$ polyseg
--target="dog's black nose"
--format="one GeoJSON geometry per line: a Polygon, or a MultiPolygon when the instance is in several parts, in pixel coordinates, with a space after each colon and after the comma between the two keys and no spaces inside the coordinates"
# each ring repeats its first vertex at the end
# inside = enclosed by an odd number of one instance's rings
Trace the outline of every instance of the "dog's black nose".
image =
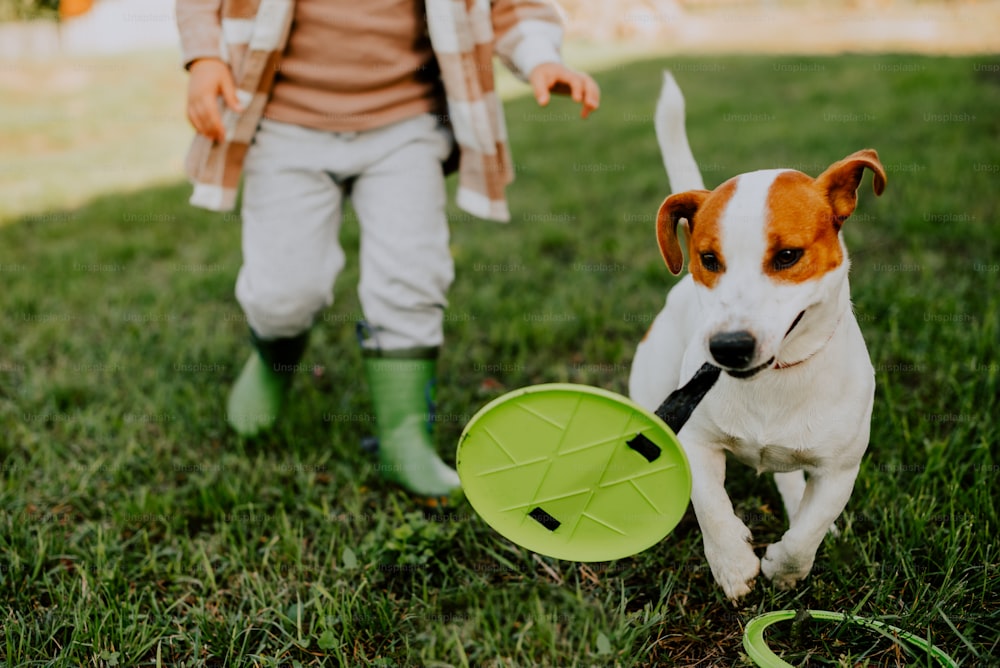
{"type": "Polygon", "coordinates": [[[732,369],[744,369],[750,364],[755,350],[756,340],[750,332],[743,330],[732,332],[725,332],[713,335],[709,341],[709,350],[716,362],[722,366],[732,369]]]}

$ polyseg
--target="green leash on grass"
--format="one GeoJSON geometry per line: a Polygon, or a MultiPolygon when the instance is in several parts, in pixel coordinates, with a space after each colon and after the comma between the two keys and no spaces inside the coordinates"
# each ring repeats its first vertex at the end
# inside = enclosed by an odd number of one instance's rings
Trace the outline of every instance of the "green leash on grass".
{"type": "MultiPolygon", "coordinates": [[[[827,621],[846,622],[876,630],[897,642],[904,642],[923,651],[928,655],[937,660],[938,664],[947,668],[957,668],[958,663],[948,655],[921,637],[880,621],[842,613],[817,610],[811,611],[805,613],[813,619],[827,621]]],[[[793,668],[792,664],[783,661],[769,648],[764,638],[764,632],[767,627],[779,622],[794,619],[798,613],[792,610],[767,613],[751,620],[746,626],[743,638],[743,645],[748,655],[759,668],[793,668]]]]}

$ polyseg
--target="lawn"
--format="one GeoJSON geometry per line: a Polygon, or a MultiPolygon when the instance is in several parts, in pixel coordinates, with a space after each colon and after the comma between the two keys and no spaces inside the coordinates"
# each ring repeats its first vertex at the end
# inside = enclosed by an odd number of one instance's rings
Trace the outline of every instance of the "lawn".
{"type": "MultiPolygon", "coordinates": [[[[709,187],[749,169],[790,165],[812,174],[859,148],[875,147],[889,172],[886,193],[875,199],[866,177],[855,216],[843,228],[851,252],[853,300],[878,375],[871,443],[838,536],[826,538],[811,576],[793,592],[779,592],[763,578],[739,607],[728,603],[708,572],[693,512],[659,546],[613,563],[583,564],[538,557],[498,537],[466,506],[429,512],[381,480],[359,444],[374,427],[355,337],[358,222],[349,214],[342,235],[349,263],[336,288],[336,303],[318,322],[289,411],[272,435],[246,443],[224,426],[224,394],[248,352],[245,324],[231,292],[240,261],[238,217],[193,210],[177,171],[186,135],[178,101],[169,113],[163,105],[184,86],[169,56],[116,65],[117,99],[137,127],[100,119],[113,103],[86,87],[69,100],[21,89],[17,109],[47,110],[53,118],[5,111],[2,160],[0,259],[0,660],[4,665],[173,666],[522,666],[751,665],[740,644],[744,624],[765,611],[807,608],[855,612],[928,638],[968,667],[1000,663],[1000,542],[997,538],[1000,255],[997,219],[1000,183],[1000,60],[895,56],[670,58],[618,63],[594,73],[603,88],[603,108],[585,123],[565,99],[541,111],[525,96],[506,103],[518,179],[509,191],[514,221],[505,227],[451,211],[456,272],[440,369],[437,442],[449,460],[465,422],[486,402],[508,390],[539,382],[576,381],[624,393],[633,350],[673,281],[660,258],[651,224],[667,186],[650,121],[662,68],[671,67],[688,98],[689,135],[709,187]],[[101,181],[101,173],[116,169],[156,185],[101,181]],[[58,121],[78,112],[77,131],[58,121]]],[[[768,636],[795,665],[931,665],[875,633],[800,623],[768,636]]],[[[772,482],[733,464],[727,486],[761,547],[778,539],[786,526],[772,482]]],[[[87,62],[84,71],[98,81],[107,61],[87,62]]]]}

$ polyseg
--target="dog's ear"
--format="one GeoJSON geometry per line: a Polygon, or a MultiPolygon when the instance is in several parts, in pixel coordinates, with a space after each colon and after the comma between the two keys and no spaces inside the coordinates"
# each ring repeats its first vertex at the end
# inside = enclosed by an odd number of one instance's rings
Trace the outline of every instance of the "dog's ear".
{"type": "Polygon", "coordinates": [[[707,190],[692,190],[671,195],[664,200],[659,209],[657,217],[657,238],[660,249],[665,262],[672,274],[679,275],[683,266],[683,257],[677,232],[677,226],[681,219],[687,219],[688,235],[692,231],[694,214],[711,192],[707,190]]]}
{"type": "Polygon", "coordinates": [[[873,170],[873,188],[876,195],[881,195],[884,190],[886,182],[886,173],[875,149],[863,149],[833,164],[816,179],[817,186],[826,194],[839,224],[853,213],[857,200],[856,192],[866,168],[873,170]]]}

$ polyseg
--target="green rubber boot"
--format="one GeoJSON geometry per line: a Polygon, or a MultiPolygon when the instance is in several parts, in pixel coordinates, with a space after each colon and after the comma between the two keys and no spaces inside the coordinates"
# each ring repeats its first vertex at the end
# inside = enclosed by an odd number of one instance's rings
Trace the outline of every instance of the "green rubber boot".
{"type": "Polygon", "coordinates": [[[455,504],[461,499],[460,481],[456,471],[444,463],[436,452],[431,437],[431,419],[437,347],[394,351],[364,350],[364,363],[375,411],[378,436],[378,470],[383,477],[420,496],[426,497],[434,503],[455,504]]]}
{"type": "Polygon", "coordinates": [[[227,417],[230,425],[240,436],[253,437],[271,428],[279,415],[299,361],[303,355],[308,338],[308,331],[294,337],[266,340],[260,339],[251,329],[251,339],[254,349],[231,390],[227,401],[227,417]]]}

